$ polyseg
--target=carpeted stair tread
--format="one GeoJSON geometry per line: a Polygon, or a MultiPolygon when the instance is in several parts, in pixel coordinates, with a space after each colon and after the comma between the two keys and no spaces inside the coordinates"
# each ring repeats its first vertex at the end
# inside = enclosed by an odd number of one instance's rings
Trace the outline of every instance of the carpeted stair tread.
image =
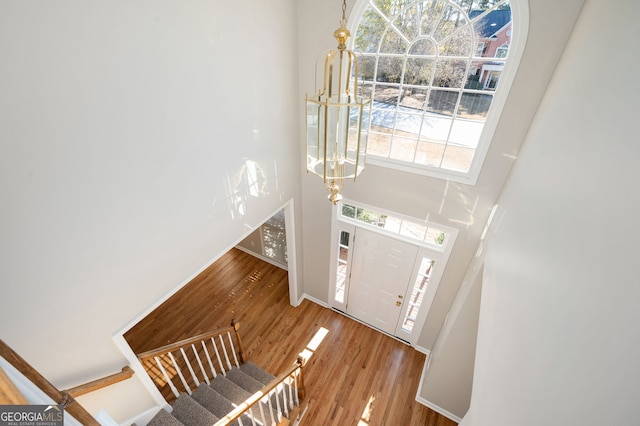
{"type": "MultiPolygon", "coordinates": [[[[230,380],[251,394],[261,391],[265,386],[265,385],[240,369],[236,368],[232,368],[226,375],[226,378],[230,380]]],[[[273,412],[273,417],[277,418],[277,410],[276,395],[270,396],[271,402],[271,408],[273,412]]],[[[262,403],[265,416],[269,417],[268,413],[269,405],[265,403],[262,403]]]]}
{"type": "Polygon", "coordinates": [[[147,426],[184,426],[184,424],[177,419],[164,409],[160,409],[156,414],[147,424],[147,426]]]}
{"type": "Polygon", "coordinates": [[[251,393],[242,388],[238,385],[229,379],[225,376],[217,376],[210,384],[211,388],[235,404],[240,404],[250,397],[251,393]]]}
{"type": "Polygon", "coordinates": [[[172,416],[173,416],[186,426],[194,426],[211,425],[218,421],[218,417],[209,411],[190,396],[183,392],[173,404],[172,416]]]}
{"type": "Polygon", "coordinates": [[[269,384],[275,377],[261,368],[249,361],[240,366],[240,370],[252,377],[260,382],[265,385],[269,384]]]}
{"type": "MultiPolygon", "coordinates": [[[[191,396],[196,401],[205,408],[219,418],[222,418],[232,411],[236,406],[224,396],[205,383],[202,383],[193,393],[191,396]]],[[[242,420],[244,425],[250,425],[251,421],[249,417],[243,416],[242,420]]],[[[232,425],[237,425],[239,424],[236,420],[232,425]]]]}
{"type": "Polygon", "coordinates": [[[226,378],[237,384],[239,386],[247,391],[252,394],[261,390],[265,385],[248,374],[238,368],[233,368],[226,374],[226,378]]]}

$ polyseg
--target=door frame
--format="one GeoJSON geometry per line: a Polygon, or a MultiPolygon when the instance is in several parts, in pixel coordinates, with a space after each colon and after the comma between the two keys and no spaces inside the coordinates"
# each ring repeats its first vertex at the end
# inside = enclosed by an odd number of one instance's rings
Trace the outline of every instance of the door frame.
{"type": "MultiPolygon", "coordinates": [[[[412,347],[416,347],[435,297],[439,285],[445,270],[458,233],[458,229],[423,219],[412,217],[395,212],[351,200],[344,199],[332,207],[330,261],[330,280],[328,292],[328,307],[347,315],[347,305],[354,246],[354,238],[357,228],[364,228],[382,235],[410,243],[420,247],[411,275],[413,281],[418,273],[419,263],[423,257],[427,257],[439,263],[441,267],[435,269],[434,273],[430,276],[429,286],[421,304],[411,335],[402,337],[386,333],[384,333],[394,338],[407,343],[412,347]],[[369,210],[386,214],[419,223],[423,223],[445,231],[447,235],[446,242],[441,250],[425,243],[388,232],[375,226],[371,226],[349,219],[341,217],[341,204],[349,204],[369,210]],[[349,233],[349,246],[344,301],[341,303],[335,300],[336,278],[337,274],[338,244],[341,230],[349,233]]],[[[403,305],[401,318],[404,318],[408,305],[403,305]]],[[[413,284],[411,281],[407,287],[407,293],[413,290],[413,284]]],[[[409,298],[405,295],[405,301],[409,298]]]]}

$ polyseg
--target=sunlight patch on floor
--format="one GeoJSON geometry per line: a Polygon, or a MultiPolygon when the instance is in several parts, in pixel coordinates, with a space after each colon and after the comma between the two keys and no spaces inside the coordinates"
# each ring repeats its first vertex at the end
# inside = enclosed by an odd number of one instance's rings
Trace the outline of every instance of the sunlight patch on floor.
{"type": "Polygon", "coordinates": [[[329,332],[329,330],[321,327],[314,336],[309,342],[304,350],[300,354],[304,359],[308,361],[315,352],[321,343],[329,332]]]}
{"type": "Polygon", "coordinates": [[[369,421],[370,421],[373,410],[375,400],[375,396],[371,395],[365,408],[362,413],[361,418],[360,422],[359,420],[358,426],[365,426],[369,425],[369,421]]]}

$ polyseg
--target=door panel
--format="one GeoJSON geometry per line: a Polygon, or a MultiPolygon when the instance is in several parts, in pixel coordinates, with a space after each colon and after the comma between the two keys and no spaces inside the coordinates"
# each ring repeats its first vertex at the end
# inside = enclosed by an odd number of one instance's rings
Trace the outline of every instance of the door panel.
{"type": "Polygon", "coordinates": [[[390,334],[394,334],[399,317],[402,312],[403,299],[412,276],[412,272],[418,249],[414,245],[359,228],[356,233],[352,262],[351,278],[347,309],[347,313],[362,321],[382,330],[390,334]]]}

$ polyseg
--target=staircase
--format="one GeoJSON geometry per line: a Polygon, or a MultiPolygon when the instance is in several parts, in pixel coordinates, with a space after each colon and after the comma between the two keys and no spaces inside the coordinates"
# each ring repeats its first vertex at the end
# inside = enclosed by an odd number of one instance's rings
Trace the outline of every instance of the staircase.
{"type": "MultiPolygon", "coordinates": [[[[262,394],[263,389],[277,379],[249,361],[237,368],[233,368],[224,375],[219,375],[209,384],[201,383],[192,394],[182,393],[172,405],[172,411],[160,410],[148,424],[150,426],[159,426],[182,425],[190,426],[211,425],[215,424],[226,417],[237,407],[241,406],[256,393],[262,394]]],[[[238,425],[258,425],[278,425],[286,422],[284,412],[290,417],[294,407],[298,405],[298,397],[293,395],[293,387],[283,383],[270,398],[260,398],[265,401],[256,404],[238,419],[227,424],[238,425]]]]}
{"type": "Polygon", "coordinates": [[[171,407],[159,411],[147,425],[154,426],[177,425],[195,426],[208,425],[239,425],[280,426],[295,424],[301,416],[300,402],[304,396],[302,373],[302,357],[277,377],[246,360],[238,331],[239,325],[233,321],[230,327],[197,336],[138,355],[147,372],[167,401],[172,403],[171,407]]]}

